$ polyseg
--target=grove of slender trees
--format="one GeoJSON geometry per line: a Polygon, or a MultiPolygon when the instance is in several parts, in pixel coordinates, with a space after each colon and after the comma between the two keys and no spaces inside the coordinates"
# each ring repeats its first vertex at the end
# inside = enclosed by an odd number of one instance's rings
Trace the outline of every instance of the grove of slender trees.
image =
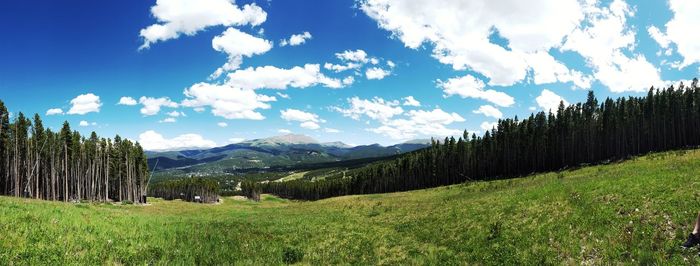
{"type": "Polygon", "coordinates": [[[216,180],[198,177],[191,177],[189,178],[170,180],[160,182],[152,184],[149,188],[149,196],[158,197],[168,200],[179,199],[186,201],[198,201],[204,203],[218,202],[219,184],[216,180]]]}
{"type": "Polygon", "coordinates": [[[346,177],[342,177],[313,182],[304,180],[297,180],[288,182],[244,183],[246,191],[259,191],[289,198],[312,200],[342,195],[392,192],[426,188],[477,180],[487,180],[508,178],[526,175],[537,172],[556,171],[569,167],[608,162],[646,153],[700,146],[700,89],[695,78],[690,86],[681,85],[677,88],[671,87],[659,90],[651,88],[645,97],[609,98],[600,103],[590,91],[587,102],[565,106],[561,102],[557,110],[532,114],[522,121],[517,118],[499,120],[496,127],[480,136],[466,133],[457,139],[453,137],[433,142],[431,147],[406,154],[395,159],[375,163],[347,172],[346,177]]]}
{"type": "Polygon", "coordinates": [[[19,197],[61,201],[126,201],[139,203],[145,201],[148,173],[147,161],[143,150],[139,144],[116,136],[114,140],[99,138],[94,131],[87,139],[76,131],[72,131],[68,123],[65,121],[60,131],[54,132],[45,128],[39,115],[35,114],[31,120],[22,113],[18,113],[10,122],[10,114],[2,101],[0,101],[0,194],[19,197]]]}

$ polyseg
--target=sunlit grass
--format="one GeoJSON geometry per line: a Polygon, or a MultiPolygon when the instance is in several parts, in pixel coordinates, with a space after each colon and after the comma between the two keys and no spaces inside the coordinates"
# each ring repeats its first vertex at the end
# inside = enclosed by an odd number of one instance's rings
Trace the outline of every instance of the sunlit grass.
{"type": "Polygon", "coordinates": [[[313,264],[499,264],[563,264],[649,263],[672,264],[699,262],[696,250],[684,251],[677,248],[691,228],[694,217],[700,207],[700,151],[657,153],[618,164],[588,167],[577,170],[535,175],[518,179],[472,183],[411,192],[333,198],[315,202],[296,202],[265,195],[259,203],[226,197],[222,204],[208,205],[149,198],[150,206],[95,204],[73,204],[0,197],[0,264],[11,262],[22,264],[144,264],[223,264],[232,262],[261,265],[292,263],[313,264]]]}

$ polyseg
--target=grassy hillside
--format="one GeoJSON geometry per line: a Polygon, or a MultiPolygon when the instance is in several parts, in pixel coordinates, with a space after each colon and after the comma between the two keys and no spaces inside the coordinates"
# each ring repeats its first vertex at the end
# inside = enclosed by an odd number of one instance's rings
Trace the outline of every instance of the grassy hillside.
{"type": "Polygon", "coordinates": [[[700,263],[697,250],[685,251],[676,248],[684,239],[700,206],[700,150],[649,155],[618,164],[590,167],[559,173],[541,174],[519,179],[490,182],[480,182],[411,192],[334,198],[315,202],[293,202],[267,196],[259,203],[225,198],[224,204],[212,205],[151,200],[151,206],[127,206],[61,203],[0,197],[0,260],[23,264],[76,262],[81,264],[112,263],[156,263],[213,264],[234,261],[243,264],[282,264],[286,262],[299,262],[303,264],[463,264],[467,262],[483,264],[568,264],[617,262],[634,264],[651,262],[665,264],[700,263]]]}

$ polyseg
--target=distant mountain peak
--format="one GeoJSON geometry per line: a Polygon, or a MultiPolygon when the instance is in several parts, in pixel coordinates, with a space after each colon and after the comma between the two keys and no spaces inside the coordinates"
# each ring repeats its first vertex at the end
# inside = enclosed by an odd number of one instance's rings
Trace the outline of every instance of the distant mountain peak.
{"type": "Polygon", "coordinates": [[[285,135],[275,136],[267,138],[251,140],[245,142],[253,145],[280,145],[303,144],[318,144],[318,141],[308,136],[299,134],[287,134],[285,135]]]}
{"type": "Polygon", "coordinates": [[[331,142],[321,143],[322,146],[327,147],[348,148],[354,147],[351,145],[349,145],[343,142],[339,141],[334,141],[336,142],[331,142]]]}

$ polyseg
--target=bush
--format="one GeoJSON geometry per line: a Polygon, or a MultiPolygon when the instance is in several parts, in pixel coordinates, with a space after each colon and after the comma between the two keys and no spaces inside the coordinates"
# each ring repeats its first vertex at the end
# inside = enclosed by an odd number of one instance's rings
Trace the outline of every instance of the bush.
{"type": "Polygon", "coordinates": [[[300,249],[296,247],[284,247],[283,252],[283,259],[284,263],[289,264],[293,264],[299,262],[303,259],[304,255],[303,251],[300,249]]]}

